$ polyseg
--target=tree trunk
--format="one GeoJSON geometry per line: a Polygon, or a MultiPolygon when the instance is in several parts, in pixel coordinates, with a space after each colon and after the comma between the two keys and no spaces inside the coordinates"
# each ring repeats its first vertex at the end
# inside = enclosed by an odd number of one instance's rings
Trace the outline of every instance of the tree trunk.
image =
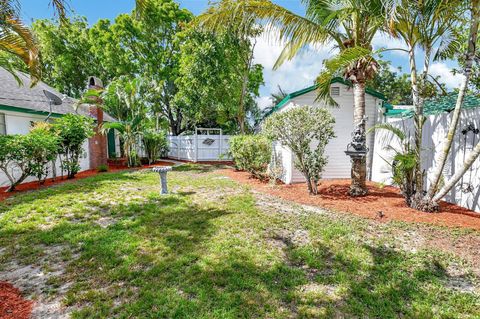
{"type": "MultiPolygon", "coordinates": [[[[366,155],[365,157],[352,159],[351,178],[351,184],[349,193],[351,197],[363,196],[367,194],[368,192],[366,185],[366,175],[367,170],[366,163],[366,155]]],[[[354,103],[354,126],[363,125],[363,134],[365,134],[366,130],[363,120],[365,116],[365,89],[366,85],[364,81],[357,81],[353,83],[354,103]]]]}
{"type": "Polygon", "coordinates": [[[415,169],[415,188],[417,193],[423,193],[423,177],[421,157],[422,140],[423,132],[424,115],[423,114],[423,104],[420,98],[420,94],[419,90],[416,64],[415,57],[415,50],[413,45],[409,45],[409,60],[411,76],[412,97],[415,111],[414,122],[415,132],[414,136],[416,164],[415,169]]]}
{"type": "MultiPolygon", "coordinates": [[[[468,84],[471,76],[473,63],[475,58],[480,18],[480,1],[472,1],[473,8],[472,9],[472,23],[470,29],[469,40],[464,70],[464,76],[459,91],[455,107],[449,128],[442,151],[439,156],[437,165],[435,169],[430,187],[426,196],[426,200],[432,200],[435,194],[438,190],[439,182],[447,160],[454,138],[457,128],[464,99],[468,89],[468,84]]],[[[439,198],[441,199],[453,186],[453,185],[445,191],[442,190],[443,195],[439,198]]]]}
{"type": "Polygon", "coordinates": [[[366,157],[356,157],[351,160],[352,164],[351,173],[351,185],[349,191],[349,195],[353,197],[365,196],[368,192],[366,185],[366,177],[367,173],[366,168],[366,157]]]}
{"type": "Polygon", "coordinates": [[[446,182],[444,186],[433,198],[433,202],[437,202],[441,200],[456,184],[473,164],[480,154],[480,143],[477,143],[474,149],[473,149],[465,160],[461,168],[446,182]]]}

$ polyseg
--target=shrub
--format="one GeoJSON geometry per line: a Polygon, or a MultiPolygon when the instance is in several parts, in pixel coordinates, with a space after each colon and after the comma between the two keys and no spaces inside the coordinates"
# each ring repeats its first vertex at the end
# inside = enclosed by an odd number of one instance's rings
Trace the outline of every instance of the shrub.
{"type": "Polygon", "coordinates": [[[324,167],[327,163],[327,159],[324,153],[325,148],[330,139],[335,137],[334,131],[334,127],[335,120],[328,110],[322,108],[307,106],[302,106],[283,112],[274,114],[267,118],[264,127],[265,134],[270,138],[279,142],[284,146],[290,148],[295,155],[295,167],[300,170],[306,179],[308,188],[310,194],[318,194],[317,185],[324,167]]]}
{"type": "Polygon", "coordinates": [[[149,164],[152,164],[168,151],[169,148],[165,132],[159,132],[152,130],[146,130],[142,136],[142,140],[149,164]]]}
{"type": "Polygon", "coordinates": [[[272,149],[270,140],[263,135],[238,135],[240,136],[235,136],[230,139],[230,152],[234,160],[235,165],[237,169],[248,171],[252,176],[262,179],[268,179],[267,168],[270,161],[272,149]]]}
{"type": "Polygon", "coordinates": [[[104,164],[100,164],[97,168],[97,171],[100,172],[108,172],[109,168],[108,165],[104,164]]]}
{"type": "Polygon", "coordinates": [[[48,170],[47,166],[50,161],[54,160],[57,155],[59,144],[58,138],[47,126],[43,126],[34,129],[26,135],[22,135],[0,136],[0,168],[5,174],[9,180],[10,186],[6,191],[12,191],[29,176],[36,176],[40,181],[48,175],[48,170]]]}
{"type": "Polygon", "coordinates": [[[60,155],[64,157],[61,158],[62,168],[67,171],[67,178],[74,178],[75,174],[80,170],[79,159],[85,152],[82,146],[85,140],[93,136],[94,130],[93,119],[85,116],[70,114],[68,114],[58,119],[53,123],[53,127],[60,140],[60,155]]]}

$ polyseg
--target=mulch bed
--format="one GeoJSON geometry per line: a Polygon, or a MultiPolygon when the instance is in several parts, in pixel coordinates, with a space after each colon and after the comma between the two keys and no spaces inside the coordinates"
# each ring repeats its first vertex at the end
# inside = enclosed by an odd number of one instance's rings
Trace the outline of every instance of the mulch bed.
{"type": "Polygon", "coordinates": [[[28,319],[32,313],[33,302],[28,300],[23,299],[19,290],[12,285],[8,283],[4,282],[0,282],[0,319],[28,319]]]}
{"type": "Polygon", "coordinates": [[[250,177],[249,173],[237,171],[233,169],[222,169],[221,173],[239,182],[251,185],[256,190],[288,200],[302,204],[318,206],[340,212],[345,212],[383,221],[395,220],[409,222],[419,222],[451,227],[460,227],[480,230],[480,214],[456,205],[445,202],[440,202],[441,212],[431,214],[417,211],[406,206],[404,199],[397,188],[389,186],[380,188],[374,183],[368,182],[369,195],[362,197],[353,198],[348,195],[350,180],[322,180],[319,189],[319,194],[315,196],[308,195],[306,184],[278,185],[273,186],[250,177]]]}
{"type": "MultiPolygon", "coordinates": [[[[9,187],[0,187],[0,201],[1,201],[13,195],[23,192],[35,190],[59,184],[66,182],[85,178],[96,175],[102,173],[95,170],[87,170],[76,174],[74,179],[66,179],[66,177],[58,177],[54,180],[50,178],[45,181],[45,183],[41,184],[37,181],[29,182],[21,184],[17,186],[15,191],[8,193],[4,191],[9,187]]],[[[137,169],[141,169],[150,168],[156,166],[172,166],[172,162],[163,161],[159,161],[152,165],[145,165],[141,167],[135,168],[128,168],[127,166],[119,165],[109,165],[109,172],[114,172],[126,170],[137,169]]]]}

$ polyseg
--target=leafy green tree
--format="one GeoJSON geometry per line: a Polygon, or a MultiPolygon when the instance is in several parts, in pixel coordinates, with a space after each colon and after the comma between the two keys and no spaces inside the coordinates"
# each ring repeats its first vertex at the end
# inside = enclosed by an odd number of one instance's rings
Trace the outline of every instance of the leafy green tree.
{"type": "Polygon", "coordinates": [[[188,113],[191,120],[190,124],[219,126],[228,131],[246,130],[249,124],[248,120],[256,110],[255,98],[259,96],[259,88],[263,81],[263,69],[261,65],[253,65],[249,70],[247,88],[244,95],[243,110],[244,115],[239,115],[240,99],[244,84],[243,72],[244,58],[245,45],[250,45],[237,37],[235,33],[201,31],[192,27],[185,31],[182,36],[179,76],[176,82],[178,89],[175,100],[188,113]]]}
{"type": "Polygon", "coordinates": [[[327,143],[335,136],[334,127],[335,119],[327,109],[309,106],[302,106],[285,111],[273,114],[266,119],[264,126],[264,132],[269,138],[280,143],[284,146],[290,148],[295,156],[294,166],[301,171],[307,182],[308,189],[310,194],[316,195],[319,192],[317,186],[324,168],[327,163],[327,158],[324,153],[327,143]]]}
{"type": "Polygon", "coordinates": [[[367,82],[367,86],[378,91],[383,93],[389,102],[395,105],[399,104],[402,105],[412,105],[412,95],[410,79],[409,78],[409,74],[402,73],[402,68],[397,68],[397,70],[393,72],[390,62],[386,61],[379,61],[379,70],[375,77],[367,82]]]}
{"type": "Polygon", "coordinates": [[[85,116],[71,114],[67,114],[55,120],[52,126],[60,140],[60,149],[59,153],[62,165],[62,170],[67,170],[67,179],[73,179],[80,169],[79,159],[86,152],[83,148],[83,143],[94,134],[94,130],[93,119],[85,116]]]}
{"type": "Polygon", "coordinates": [[[94,53],[94,43],[92,43],[89,33],[89,27],[85,18],[79,17],[75,17],[71,19],[65,19],[62,24],[55,23],[51,20],[36,20],[32,25],[33,30],[38,40],[42,59],[42,80],[51,85],[61,92],[73,97],[79,98],[86,87],[88,77],[94,75],[101,78],[105,81],[109,81],[113,76],[112,72],[108,72],[102,67],[102,63],[99,56],[94,53]]]}

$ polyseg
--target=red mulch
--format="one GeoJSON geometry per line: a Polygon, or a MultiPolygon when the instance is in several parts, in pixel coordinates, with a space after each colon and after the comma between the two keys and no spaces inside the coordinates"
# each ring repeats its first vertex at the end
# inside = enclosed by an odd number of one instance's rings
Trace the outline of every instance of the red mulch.
{"type": "MultiPolygon", "coordinates": [[[[37,181],[29,182],[21,184],[17,186],[15,191],[8,193],[4,191],[9,187],[0,187],[0,201],[1,201],[15,194],[22,192],[40,189],[54,185],[63,183],[68,181],[72,181],[96,175],[101,173],[96,170],[87,170],[76,174],[74,179],[69,179],[58,177],[54,180],[50,178],[45,181],[45,183],[41,184],[37,181]]],[[[159,161],[152,165],[145,165],[134,169],[141,169],[150,168],[156,166],[172,166],[173,163],[165,161],[159,161]]],[[[114,172],[132,169],[122,165],[109,165],[109,172],[114,172]]]]}
{"type": "Polygon", "coordinates": [[[404,199],[397,188],[389,186],[381,188],[374,183],[367,183],[369,194],[364,197],[352,198],[347,194],[351,180],[323,180],[319,188],[319,194],[315,196],[308,195],[306,184],[280,185],[272,186],[250,177],[248,173],[236,171],[232,169],[222,169],[221,173],[237,181],[248,184],[262,192],[302,204],[318,206],[337,211],[351,213],[365,217],[384,221],[395,220],[409,222],[420,222],[452,227],[460,227],[480,230],[480,214],[453,204],[440,202],[441,212],[431,214],[418,211],[406,206],[404,199]],[[379,216],[380,210],[385,215],[381,219],[379,216]]]}
{"type": "Polygon", "coordinates": [[[12,285],[8,283],[4,282],[0,282],[0,319],[27,319],[30,317],[33,305],[33,301],[26,300],[22,297],[19,290],[12,285]]]}

